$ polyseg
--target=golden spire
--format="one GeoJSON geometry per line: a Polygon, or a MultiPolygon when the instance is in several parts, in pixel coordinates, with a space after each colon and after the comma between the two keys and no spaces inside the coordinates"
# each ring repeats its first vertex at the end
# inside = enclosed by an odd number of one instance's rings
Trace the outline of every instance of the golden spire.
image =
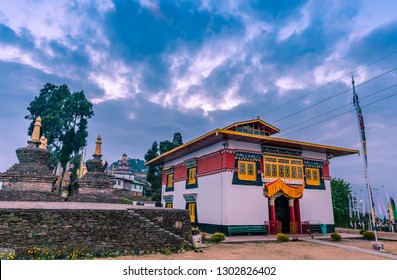
{"type": "Polygon", "coordinates": [[[47,140],[45,136],[43,136],[45,135],[41,136],[40,141],[41,144],[40,144],[39,148],[44,149],[48,148],[47,147],[47,140]]]}
{"type": "Polygon", "coordinates": [[[96,146],[94,155],[101,156],[102,156],[101,151],[101,146],[102,142],[101,137],[102,136],[98,135],[96,143],[96,146]]]}
{"type": "Polygon", "coordinates": [[[41,119],[39,115],[36,119],[36,122],[35,122],[32,134],[30,141],[35,142],[39,142],[40,140],[40,135],[41,119]]]}

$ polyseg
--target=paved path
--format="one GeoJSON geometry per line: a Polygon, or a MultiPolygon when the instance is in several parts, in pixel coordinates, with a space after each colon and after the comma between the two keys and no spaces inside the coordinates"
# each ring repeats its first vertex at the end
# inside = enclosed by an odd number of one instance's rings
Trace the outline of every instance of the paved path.
{"type": "MultiPolygon", "coordinates": [[[[255,242],[268,242],[277,241],[276,235],[253,235],[249,236],[245,235],[244,236],[240,235],[242,236],[225,236],[225,241],[222,242],[227,243],[234,243],[255,242]]],[[[362,238],[362,235],[356,234],[339,233],[341,234],[342,239],[355,239],[362,238]]],[[[289,235],[291,241],[294,238],[298,238],[299,240],[310,239],[310,238],[311,237],[306,234],[298,234],[294,235],[289,235]]],[[[314,238],[319,239],[324,239],[329,240],[330,238],[330,234],[316,234],[315,233],[314,238]]]]}
{"type": "Polygon", "coordinates": [[[368,254],[370,254],[378,256],[397,260],[397,255],[390,254],[374,250],[370,250],[347,245],[340,244],[335,242],[331,242],[317,239],[313,239],[305,237],[300,240],[304,241],[319,244],[329,246],[345,249],[350,250],[356,251],[368,254]]]}
{"type": "MultiPolygon", "coordinates": [[[[370,249],[364,249],[353,246],[340,244],[341,243],[327,241],[325,240],[330,240],[329,234],[316,234],[313,239],[307,235],[300,235],[290,236],[290,240],[294,237],[298,238],[301,241],[314,243],[322,245],[336,247],[347,250],[351,250],[383,257],[393,259],[397,259],[397,255],[390,254],[370,249]]],[[[229,243],[262,242],[276,242],[277,240],[275,235],[257,235],[253,236],[226,236],[224,243],[229,243]]],[[[340,233],[342,239],[362,239],[362,235],[354,233],[340,233]]],[[[382,239],[389,240],[397,240],[397,233],[387,234],[382,237],[382,239]]]]}

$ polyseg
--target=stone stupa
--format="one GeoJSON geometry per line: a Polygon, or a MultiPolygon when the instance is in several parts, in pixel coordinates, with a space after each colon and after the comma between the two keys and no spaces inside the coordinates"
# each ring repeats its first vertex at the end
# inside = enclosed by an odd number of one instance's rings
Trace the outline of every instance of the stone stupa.
{"type": "Polygon", "coordinates": [[[86,163],[87,173],[77,181],[79,194],[112,194],[111,190],[114,183],[110,180],[108,175],[105,171],[108,164],[102,158],[101,148],[102,140],[100,134],[97,138],[95,151],[93,155],[93,159],[87,160],[86,163]]]}
{"type": "Polygon", "coordinates": [[[47,141],[44,136],[40,137],[41,119],[39,115],[36,119],[31,137],[27,142],[28,143],[27,147],[20,148],[15,151],[19,162],[15,164],[5,172],[0,174],[0,181],[3,181],[3,189],[12,189],[26,191],[45,191],[50,192],[55,181],[56,177],[53,173],[54,167],[50,159],[51,153],[46,149],[47,145],[47,141]]]}

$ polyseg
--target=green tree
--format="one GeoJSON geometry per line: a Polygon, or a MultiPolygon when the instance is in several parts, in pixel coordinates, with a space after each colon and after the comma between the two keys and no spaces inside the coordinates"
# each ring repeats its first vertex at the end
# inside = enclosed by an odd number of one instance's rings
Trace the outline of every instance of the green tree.
{"type": "MultiPolygon", "coordinates": [[[[160,170],[158,166],[149,166],[147,174],[147,181],[151,184],[152,194],[151,192],[152,198],[153,200],[158,201],[161,199],[161,174],[160,170]]],[[[147,152],[144,157],[145,161],[149,161],[155,158],[160,154],[158,152],[159,150],[157,141],[153,142],[152,146],[147,152]]]]}
{"type": "Polygon", "coordinates": [[[160,154],[162,154],[175,148],[183,144],[183,142],[181,134],[178,132],[176,133],[174,133],[173,140],[172,142],[168,140],[162,141],[161,141],[159,146],[160,152],[160,154]]]}
{"type": "MultiPolygon", "coordinates": [[[[172,142],[168,140],[162,141],[160,143],[154,142],[152,146],[145,155],[146,162],[156,157],[160,154],[162,154],[175,148],[183,144],[182,135],[178,132],[179,133],[174,133],[173,140],[172,142]]],[[[152,186],[152,199],[156,201],[161,200],[161,193],[162,171],[162,167],[154,166],[149,166],[147,176],[147,180],[152,186]]]]}
{"type": "Polygon", "coordinates": [[[346,182],[342,179],[335,179],[335,178],[331,180],[331,189],[333,208],[334,218],[335,222],[335,226],[340,227],[349,227],[350,222],[349,207],[349,196],[351,192],[350,184],[346,182]]]}
{"type": "Polygon", "coordinates": [[[61,191],[62,182],[66,171],[67,163],[77,156],[80,150],[86,146],[86,141],[88,134],[87,130],[88,126],[88,120],[94,115],[92,103],[86,97],[83,91],[80,91],[71,93],[67,85],[64,84],[59,86],[50,83],[46,83],[40,92],[29,105],[27,109],[30,113],[24,118],[31,120],[31,124],[28,130],[28,136],[32,133],[35,120],[39,115],[42,121],[41,134],[47,138],[48,146],[54,157],[60,164],[63,169],[62,177],[57,191],[61,191]]]}
{"type": "Polygon", "coordinates": [[[178,133],[174,133],[173,142],[173,143],[175,147],[179,146],[183,144],[183,141],[181,133],[177,132],[178,133]]]}

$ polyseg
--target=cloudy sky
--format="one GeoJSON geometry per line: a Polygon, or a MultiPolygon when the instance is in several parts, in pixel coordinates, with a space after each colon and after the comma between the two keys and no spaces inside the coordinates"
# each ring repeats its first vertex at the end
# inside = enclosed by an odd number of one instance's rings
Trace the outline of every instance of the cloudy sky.
{"type": "MultiPolygon", "coordinates": [[[[0,126],[0,173],[16,162],[15,149],[26,146],[28,122],[24,118],[28,104],[38,93],[45,83],[67,84],[73,92],[82,90],[94,104],[95,116],[89,121],[88,157],[93,153],[95,138],[99,133],[103,139],[103,158],[110,162],[117,160],[124,153],[133,158],[142,158],[153,142],[172,138],[174,132],[180,132],[186,142],[216,128],[222,128],[233,122],[259,117],[282,130],[279,137],[350,148],[360,149],[357,124],[352,104],[351,75],[354,75],[367,129],[369,172],[372,185],[382,190],[381,185],[397,196],[397,150],[395,146],[397,138],[397,14],[397,1],[390,0],[336,1],[242,1],[232,0],[162,1],[158,0],[114,1],[107,0],[93,1],[44,1],[0,1],[0,126]]],[[[357,193],[365,189],[362,158],[356,155],[332,160],[331,174],[350,182],[357,193]]]]}

